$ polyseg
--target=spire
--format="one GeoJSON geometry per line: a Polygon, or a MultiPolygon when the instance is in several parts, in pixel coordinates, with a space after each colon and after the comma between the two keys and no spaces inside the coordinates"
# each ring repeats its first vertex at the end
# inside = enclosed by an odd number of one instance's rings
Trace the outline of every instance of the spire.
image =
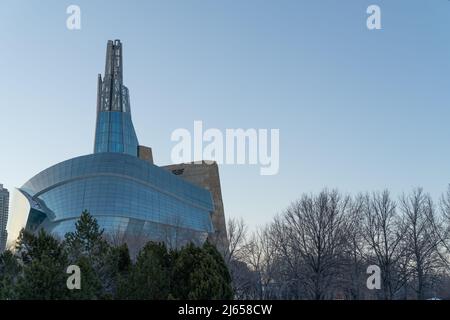
{"type": "Polygon", "coordinates": [[[98,98],[100,106],[99,111],[114,111],[129,112],[129,103],[128,90],[123,84],[122,46],[120,40],[114,40],[116,41],[109,40],[107,45],[104,80],[101,83],[101,89],[100,98],[98,98]]]}
{"type": "Polygon", "coordinates": [[[131,118],[128,89],[123,84],[122,45],[120,40],[109,40],[107,44],[105,68],[104,76],[98,75],[97,102],[97,121],[94,146],[94,153],[105,152],[119,152],[137,156],[137,152],[138,142],[131,118]]]}
{"type": "Polygon", "coordinates": [[[116,80],[116,79],[122,84],[123,79],[122,74],[123,76],[122,69],[122,45],[119,39],[114,41],[109,40],[107,46],[106,58],[105,69],[105,78],[110,77],[116,80]]]}
{"type": "Polygon", "coordinates": [[[101,107],[101,99],[102,83],[102,79],[101,74],[98,74],[97,91],[97,116],[100,111],[101,107]]]}

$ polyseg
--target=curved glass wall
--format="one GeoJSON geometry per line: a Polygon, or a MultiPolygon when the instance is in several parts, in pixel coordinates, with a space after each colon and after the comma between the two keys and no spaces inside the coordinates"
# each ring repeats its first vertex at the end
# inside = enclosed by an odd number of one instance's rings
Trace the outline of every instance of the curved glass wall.
{"type": "Polygon", "coordinates": [[[97,102],[97,116],[94,149],[94,154],[75,158],[57,164],[39,173],[18,189],[17,202],[12,208],[10,223],[9,240],[16,240],[21,228],[26,228],[32,231],[42,228],[61,237],[66,233],[73,230],[82,211],[87,210],[96,218],[107,233],[122,233],[127,237],[145,236],[155,240],[171,241],[175,238],[185,237],[187,241],[204,240],[209,232],[213,232],[211,215],[214,210],[211,193],[207,190],[192,184],[163,169],[138,158],[138,140],[132,123],[128,88],[123,85],[122,47],[120,40],[109,41],[107,47],[104,79],[98,75],[97,102]]]}
{"type": "Polygon", "coordinates": [[[130,155],[137,156],[138,141],[136,135],[132,122],[130,113],[110,111],[99,112],[97,122],[97,126],[94,149],[94,153],[107,152],[114,152],[130,154],[130,155]]]}
{"type": "Polygon", "coordinates": [[[21,190],[21,205],[13,209],[15,215],[26,217],[27,228],[37,229],[42,228],[61,237],[66,233],[74,230],[74,225],[83,210],[87,210],[96,218],[107,233],[124,233],[131,236],[144,235],[156,240],[164,240],[168,233],[185,233],[196,234],[197,238],[205,238],[208,233],[212,232],[211,213],[214,209],[211,195],[209,191],[192,184],[158,167],[140,159],[123,153],[98,153],[64,161],[41,172],[24,184],[21,190]],[[29,206],[24,204],[24,198],[28,201],[29,206]]]}

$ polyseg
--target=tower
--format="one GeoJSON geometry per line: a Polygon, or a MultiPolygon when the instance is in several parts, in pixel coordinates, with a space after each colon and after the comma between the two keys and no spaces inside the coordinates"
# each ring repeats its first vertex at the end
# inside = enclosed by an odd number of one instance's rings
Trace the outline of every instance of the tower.
{"type": "Polygon", "coordinates": [[[106,235],[118,236],[125,241],[136,244],[140,241],[144,243],[149,240],[168,243],[173,248],[189,242],[201,244],[208,238],[213,241],[217,239],[222,240],[226,236],[218,167],[186,168],[183,178],[176,174],[179,168],[160,167],[153,163],[153,156],[151,148],[139,145],[131,118],[128,88],[123,85],[122,44],[118,39],[107,43],[105,71],[104,76],[98,75],[95,142],[93,154],[76,157],[56,164],[38,173],[18,189],[12,207],[12,218],[8,226],[9,240],[13,243],[18,237],[22,228],[35,233],[41,229],[62,238],[66,233],[74,231],[76,222],[82,211],[87,210],[96,219],[106,235]]]}
{"type": "Polygon", "coordinates": [[[138,141],[131,118],[129,95],[128,88],[123,84],[122,45],[120,40],[109,40],[107,45],[105,71],[103,79],[99,73],[98,77],[97,98],[97,117],[94,149],[94,153],[109,152],[125,153],[134,156],[138,156],[138,141]]]}

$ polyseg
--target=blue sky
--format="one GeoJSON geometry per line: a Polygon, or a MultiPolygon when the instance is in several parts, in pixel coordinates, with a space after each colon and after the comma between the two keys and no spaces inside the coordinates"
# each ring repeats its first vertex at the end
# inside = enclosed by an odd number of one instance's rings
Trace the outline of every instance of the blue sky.
{"type": "Polygon", "coordinates": [[[259,176],[259,167],[222,165],[220,169],[226,216],[243,218],[253,226],[267,222],[301,194],[336,187],[351,194],[388,188],[396,195],[421,185],[436,198],[449,184],[450,134],[450,1],[444,0],[261,1],[186,0],[171,1],[47,1],[45,6],[39,1],[1,1],[0,8],[0,97],[0,182],[10,189],[20,186],[33,175],[57,162],[92,152],[94,134],[97,73],[103,73],[107,39],[121,39],[124,47],[124,83],[129,87],[133,119],[140,143],[152,147],[156,164],[170,164],[170,152],[175,143],[170,141],[171,132],[179,127],[193,130],[193,120],[202,120],[205,128],[280,128],[280,172],[274,176],[259,176]],[[366,9],[371,3],[381,6],[382,30],[369,31],[366,27],[366,9]],[[75,3],[81,7],[81,31],[69,31],[66,27],[66,7],[75,3]]]}

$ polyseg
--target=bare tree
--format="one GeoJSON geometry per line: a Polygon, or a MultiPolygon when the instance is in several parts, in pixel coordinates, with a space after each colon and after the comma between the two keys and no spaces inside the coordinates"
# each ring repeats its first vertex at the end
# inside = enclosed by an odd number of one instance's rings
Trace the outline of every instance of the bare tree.
{"type": "Polygon", "coordinates": [[[425,194],[421,188],[417,188],[408,196],[403,195],[400,200],[401,208],[405,218],[404,223],[404,227],[408,252],[412,258],[411,265],[411,269],[413,277],[413,283],[412,284],[418,299],[424,299],[428,290],[432,287],[433,277],[442,267],[442,260],[438,250],[442,242],[442,236],[438,234],[436,228],[437,220],[435,207],[431,198],[428,194],[425,194]]]}
{"type": "Polygon", "coordinates": [[[407,255],[407,251],[404,245],[404,230],[399,229],[402,227],[401,219],[397,213],[395,202],[391,198],[389,192],[386,190],[382,192],[364,196],[364,217],[363,234],[366,244],[365,253],[368,264],[376,264],[381,269],[382,287],[383,299],[394,299],[399,293],[400,289],[404,287],[408,279],[408,274],[404,272],[408,262],[407,255]]]}
{"type": "Polygon", "coordinates": [[[304,272],[303,259],[300,253],[293,247],[290,237],[290,230],[291,226],[286,223],[284,216],[277,216],[274,220],[268,227],[265,234],[272,248],[272,253],[270,258],[272,265],[272,276],[274,279],[274,285],[277,289],[277,294],[278,298],[289,299],[299,299],[306,298],[304,295],[305,290],[302,278],[304,272]]]}
{"type": "Polygon", "coordinates": [[[343,272],[340,276],[342,292],[345,298],[359,300],[365,298],[367,295],[367,289],[365,284],[367,275],[366,272],[367,264],[365,258],[364,246],[365,246],[363,233],[364,203],[364,197],[359,194],[351,203],[348,215],[347,217],[349,226],[348,228],[347,243],[342,254],[342,258],[344,266],[343,272]]]}
{"type": "Polygon", "coordinates": [[[271,233],[270,227],[263,227],[265,228],[260,228],[253,232],[243,249],[245,256],[245,260],[252,270],[256,273],[258,281],[255,292],[256,296],[255,298],[266,299],[274,298],[277,294],[275,279],[276,258],[275,247],[271,242],[270,231],[271,233]]]}
{"type": "Polygon", "coordinates": [[[247,227],[243,219],[234,219],[232,218],[227,221],[227,234],[229,245],[229,249],[225,255],[225,259],[228,263],[232,260],[239,260],[242,256],[242,250],[245,245],[247,236],[247,227]]]}
{"type": "Polygon", "coordinates": [[[227,235],[229,244],[229,248],[225,255],[225,262],[227,263],[232,279],[234,294],[236,299],[248,299],[255,298],[254,292],[258,282],[257,275],[250,269],[245,256],[244,249],[247,244],[247,227],[245,224],[243,218],[239,219],[229,219],[227,222],[227,235]]]}
{"type": "Polygon", "coordinates": [[[305,195],[286,210],[284,216],[289,243],[291,247],[291,252],[298,252],[301,256],[304,269],[302,276],[302,281],[309,297],[317,300],[331,298],[336,295],[336,276],[342,270],[342,262],[341,255],[346,245],[351,227],[347,215],[351,199],[347,196],[343,197],[335,190],[331,191],[325,190],[316,196],[309,196],[305,195]]]}
{"type": "Polygon", "coordinates": [[[230,247],[225,257],[232,275],[236,299],[331,299],[335,298],[358,299],[406,299],[412,296],[422,299],[431,294],[445,296],[450,292],[446,286],[450,281],[449,259],[450,207],[450,186],[447,194],[442,197],[440,204],[442,215],[438,215],[430,196],[418,189],[408,196],[401,197],[397,205],[387,190],[355,197],[344,196],[337,191],[324,190],[316,195],[303,195],[266,226],[247,235],[247,228],[243,220],[229,219],[227,228],[230,247]],[[367,267],[374,264],[381,268],[381,290],[370,290],[366,287],[367,267]]]}
{"type": "Polygon", "coordinates": [[[450,265],[449,261],[450,249],[450,185],[449,185],[446,192],[442,196],[440,200],[440,207],[442,215],[442,221],[435,226],[439,230],[438,232],[442,237],[441,239],[443,247],[444,247],[446,252],[443,253],[443,259],[447,265],[447,272],[450,272],[450,265]]]}

